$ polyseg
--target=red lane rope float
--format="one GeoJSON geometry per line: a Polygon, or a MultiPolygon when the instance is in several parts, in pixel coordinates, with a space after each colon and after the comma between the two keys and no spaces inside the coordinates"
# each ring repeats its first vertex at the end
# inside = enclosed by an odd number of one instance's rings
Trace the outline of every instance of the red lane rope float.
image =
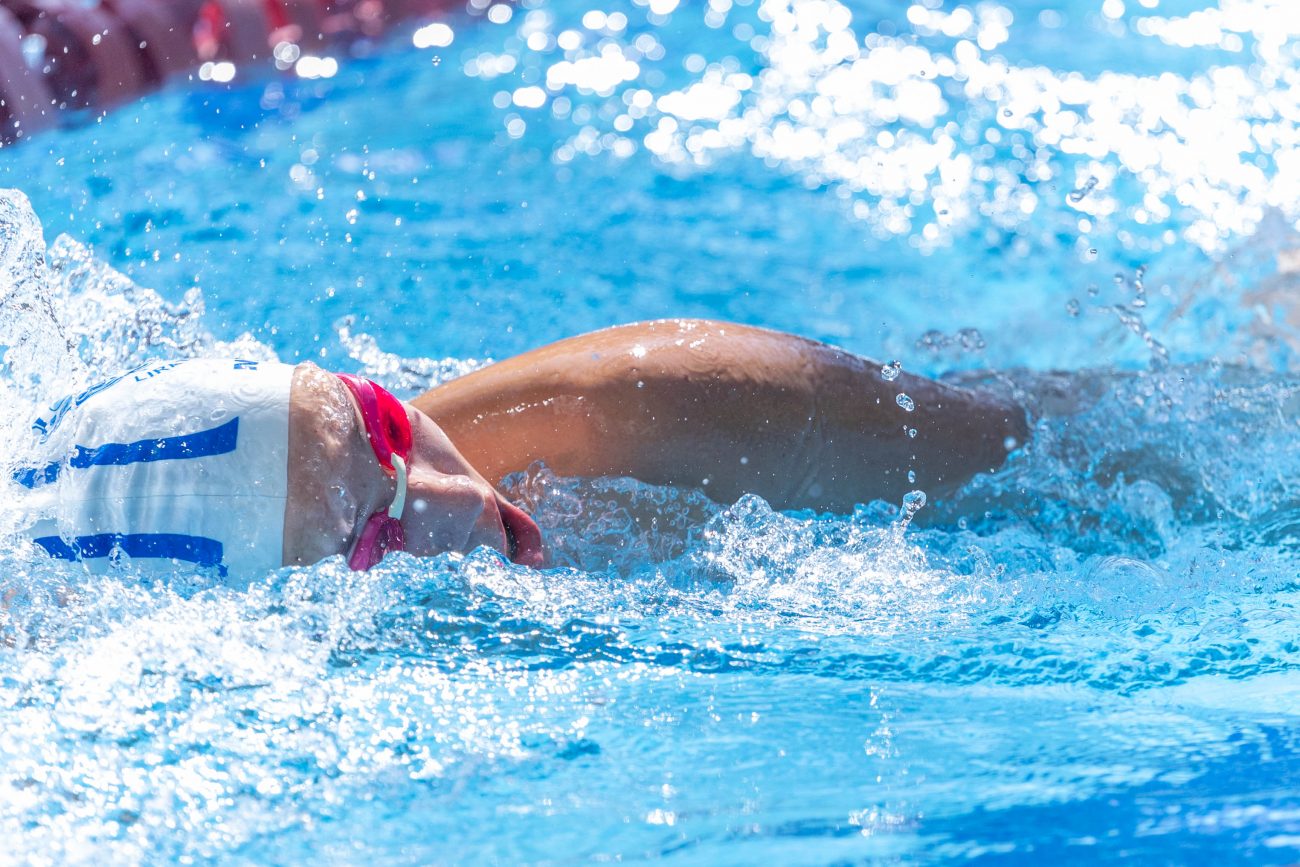
{"type": "Polygon", "coordinates": [[[39,73],[28,69],[22,50],[23,29],[18,19],[5,9],[0,7],[0,140],[17,140],[54,125],[56,121],[52,96],[39,73]]]}

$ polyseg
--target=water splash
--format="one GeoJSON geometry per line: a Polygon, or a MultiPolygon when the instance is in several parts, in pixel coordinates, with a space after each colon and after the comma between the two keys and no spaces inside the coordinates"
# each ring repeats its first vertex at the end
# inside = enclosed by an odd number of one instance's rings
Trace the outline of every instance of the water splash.
{"type": "Polygon", "coordinates": [[[902,506],[902,512],[901,519],[904,524],[909,524],[918,512],[926,505],[927,497],[924,491],[918,490],[913,490],[904,496],[902,506]]]}
{"type": "MultiPolygon", "coordinates": [[[[536,509],[561,566],[546,574],[517,569],[486,553],[428,561],[396,556],[366,577],[333,563],[282,573],[239,593],[145,583],[129,573],[91,584],[72,569],[0,549],[0,638],[17,649],[0,652],[0,830],[15,857],[50,858],[303,860],[326,851],[383,860],[527,860],[574,826],[633,851],[727,859],[707,841],[798,837],[826,860],[981,851],[1008,826],[1060,828],[1118,802],[1125,822],[1155,803],[1150,832],[1186,821],[1185,846],[1255,844],[1295,830],[1259,789],[1287,790],[1295,775],[1284,718],[1295,696],[1298,540],[1295,354],[1293,178],[1271,153],[1216,153],[1207,168],[1195,151],[1225,118],[1285,142],[1291,109],[1256,118],[1251,100],[1288,100],[1285,51],[1260,27],[1220,28],[1216,40],[1268,38],[1255,82],[1202,65],[1181,75],[1054,73],[1017,57],[998,3],[976,10],[918,4],[901,35],[873,39],[880,66],[861,56],[874,22],[833,3],[765,4],[770,22],[742,3],[679,8],[659,1],[579,27],[554,6],[517,10],[504,52],[470,51],[478,76],[529,74],[528,53],[565,52],[566,75],[642,73],[604,96],[570,76],[550,99],[554,119],[575,125],[554,154],[561,168],[585,155],[663,146],[669,174],[737,152],[758,153],[789,176],[842,198],[867,230],[935,246],[967,232],[981,276],[969,298],[986,298],[1000,249],[1027,262],[1036,244],[1125,274],[1180,235],[1207,249],[1256,219],[1261,201],[1286,200],[1222,260],[1088,290],[1098,276],[1065,267],[1060,291],[1092,299],[1070,351],[1059,357],[1097,371],[975,375],[1031,406],[1036,432],[1005,468],[901,521],[898,504],[869,504],[850,517],[775,512],[757,498],[718,506],[698,492],[525,473],[510,492],[536,509]],[[762,75],[724,44],[670,44],[669,16],[709,15],[770,62],[762,75]],[[825,785],[798,789],[805,815],[789,820],[789,766],[825,785]],[[1162,123],[1180,140],[1148,166],[1162,123]],[[956,67],[994,89],[967,96],[956,67]],[[1152,98],[1188,89],[1146,118],[1152,98]],[[1248,164],[1263,156],[1265,184],[1248,164]],[[495,834],[505,814],[517,833],[495,834]]],[[[443,376],[445,361],[398,357],[345,321],[339,340],[368,373],[414,391],[443,376]]],[[[78,381],[83,349],[62,346],[70,313],[58,306],[25,321],[78,381]]],[[[937,370],[941,352],[980,352],[962,342],[959,320],[917,318],[906,333],[942,323],[919,362],[937,370]]],[[[112,330],[84,338],[109,359],[154,343],[112,330]]],[[[534,127],[535,93],[504,93],[502,122],[534,127]]],[[[1101,24],[1177,44],[1197,28],[1136,33],[1139,11],[1101,24]]],[[[998,350],[975,364],[1053,355],[998,350]]],[[[855,334],[864,350],[879,323],[872,311],[855,334]]],[[[1224,3],[1216,23],[1264,7],[1224,3]]],[[[397,153],[416,175],[426,158],[414,148],[397,153]]],[[[38,363],[20,363],[33,376],[30,394],[48,385],[38,363]]],[[[169,324],[162,316],[162,336],[183,348],[189,339],[169,324]]],[[[421,209],[391,196],[408,228],[421,209]]]]}
{"type": "Polygon", "coordinates": [[[449,380],[459,377],[492,363],[491,359],[466,359],[446,358],[437,360],[422,358],[405,358],[381,349],[376,338],[368,334],[354,332],[357,316],[349,315],[338,320],[334,326],[337,337],[348,356],[360,365],[357,373],[384,383],[387,388],[402,397],[409,398],[449,380]]]}
{"type": "Polygon", "coordinates": [[[647,565],[680,557],[695,543],[704,525],[719,512],[721,507],[706,498],[701,492],[646,485],[630,479],[604,478],[581,480],[559,477],[541,463],[503,479],[502,488],[509,497],[531,513],[545,527],[547,544],[556,565],[593,572],[634,573],[647,565]]]}
{"type": "Polygon", "coordinates": [[[30,395],[46,375],[56,384],[73,381],[84,369],[76,354],[77,339],[65,329],[50,286],[41,226],[26,196],[17,190],[0,190],[0,346],[4,347],[4,370],[3,387],[7,390],[5,406],[14,406],[12,390],[30,395]]]}
{"type": "Polygon", "coordinates": [[[88,248],[63,234],[46,250],[41,225],[26,196],[16,190],[0,190],[0,234],[5,240],[0,263],[0,346],[5,347],[4,364],[5,386],[17,389],[27,401],[45,399],[85,387],[90,381],[135,367],[149,359],[237,356],[273,360],[273,352],[247,333],[227,344],[217,340],[204,328],[202,291],[189,289],[180,304],[169,304],[157,292],[139,286],[95,257],[88,248]]]}

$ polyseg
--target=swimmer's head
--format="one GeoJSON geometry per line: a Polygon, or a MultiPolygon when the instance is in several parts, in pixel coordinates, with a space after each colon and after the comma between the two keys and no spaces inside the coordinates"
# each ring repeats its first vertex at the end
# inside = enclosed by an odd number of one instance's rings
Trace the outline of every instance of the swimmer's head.
{"type": "Polygon", "coordinates": [[[541,566],[544,558],[539,530],[527,515],[509,503],[469,464],[434,421],[408,404],[389,403],[389,414],[400,412],[410,429],[409,449],[401,473],[382,463],[383,445],[377,451],[367,433],[364,413],[352,387],[310,365],[302,365],[300,381],[296,380],[291,426],[299,460],[290,459],[290,503],[286,521],[285,562],[309,563],[339,553],[360,569],[377,562],[387,550],[402,549],[418,557],[450,552],[467,552],[483,544],[524,565],[541,566]],[[383,535],[372,532],[394,512],[401,530],[383,535]],[[399,487],[403,476],[406,484],[404,497],[399,487]],[[382,544],[397,536],[398,544],[382,544]]]}
{"type": "Polygon", "coordinates": [[[14,473],[16,483],[43,490],[50,513],[32,519],[31,540],[51,556],[103,566],[123,554],[164,567],[187,561],[228,574],[251,574],[290,564],[307,565],[340,553],[358,568],[368,568],[393,549],[424,556],[490,546],[522,564],[541,566],[543,555],[539,532],[528,516],[505,501],[461,455],[432,420],[363,379],[355,397],[341,379],[310,364],[286,366],[231,358],[148,364],[57,402],[38,426],[47,455],[14,473]]]}

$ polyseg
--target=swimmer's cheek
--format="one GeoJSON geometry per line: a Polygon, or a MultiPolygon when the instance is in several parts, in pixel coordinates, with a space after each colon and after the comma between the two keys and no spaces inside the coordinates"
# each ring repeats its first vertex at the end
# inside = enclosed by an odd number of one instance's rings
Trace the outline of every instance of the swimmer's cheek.
{"type": "Polygon", "coordinates": [[[284,558],[286,565],[308,566],[335,555],[347,555],[357,530],[356,521],[358,506],[355,499],[341,486],[335,485],[325,489],[326,493],[304,498],[290,498],[290,513],[286,518],[286,528],[284,558]]]}

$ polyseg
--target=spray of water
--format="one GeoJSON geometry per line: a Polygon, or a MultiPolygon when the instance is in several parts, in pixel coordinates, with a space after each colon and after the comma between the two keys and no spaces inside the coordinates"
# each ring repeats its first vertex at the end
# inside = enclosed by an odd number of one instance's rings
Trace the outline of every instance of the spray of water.
{"type": "MultiPolygon", "coordinates": [[[[629,480],[559,478],[539,465],[507,481],[507,492],[530,508],[544,527],[557,567],[545,573],[517,568],[488,551],[422,560],[398,554],[368,574],[351,573],[337,558],[308,569],[286,569],[238,590],[175,578],[151,581],[129,569],[91,579],[72,565],[32,559],[17,542],[0,545],[0,727],[0,831],[18,852],[74,860],[80,851],[106,851],[117,860],[228,856],[231,851],[271,851],[279,828],[327,821],[342,804],[373,803],[397,785],[408,798],[448,797],[539,767],[547,772],[602,749],[591,728],[592,709],[632,681],[642,697],[660,680],[671,690],[694,678],[747,672],[846,689],[859,682],[988,688],[1061,685],[1102,697],[1171,688],[1208,674],[1235,681],[1297,666],[1294,574],[1300,557],[1300,454],[1295,443],[1300,387],[1293,377],[1224,364],[1180,365],[1171,361],[1135,371],[991,376],[985,386],[1014,389],[1033,411],[1035,434],[1002,471],[979,478],[949,501],[866,504],[847,517],[776,511],[756,496],[718,505],[697,491],[648,486],[629,480]]],[[[50,395],[144,358],[230,352],[206,332],[197,293],[174,305],[118,276],[67,238],[44,250],[39,224],[21,196],[0,197],[7,225],[0,316],[6,351],[0,385],[18,398],[3,411],[20,417],[50,395]]],[[[450,362],[397,358],[344,321],[339,338],[365,372],[413,391],[457,372],[450,362]]],[[[871,736],[877,760],[888,764],[889,736],[871,736]]]]}

